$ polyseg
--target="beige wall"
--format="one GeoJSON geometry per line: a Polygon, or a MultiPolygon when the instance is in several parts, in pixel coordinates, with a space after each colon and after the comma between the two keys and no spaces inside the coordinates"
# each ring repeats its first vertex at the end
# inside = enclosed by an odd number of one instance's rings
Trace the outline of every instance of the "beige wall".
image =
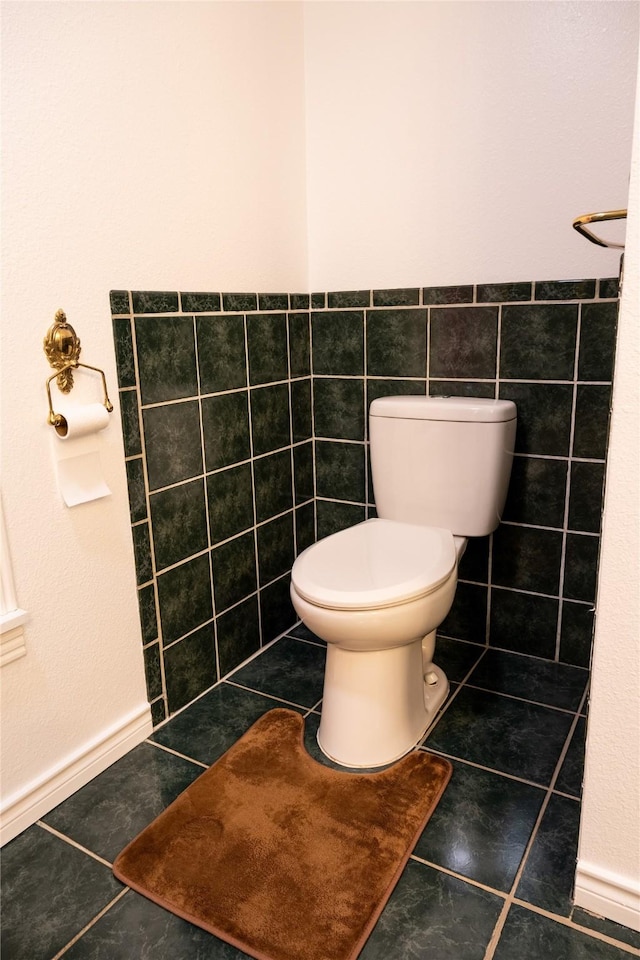
{"type": "Polygon", "coordinates": [[[638,4],[621,2],[473,2],[311,2],[305,5],[310,280],[314,289],[342,289],[589,277],[618,275],[618,256],[586,243],[570,228],[573,219],[583,213],[626,206],[638,30],[638,4]]]}
{"type": "Polygon", "coordinates": [[[632,165],[624,283],[619,322],[598,593],[597,598],[591,699],[589,711],[587,755],[576,890],[576,902],[594,911],[640,930],[640,485],[640,185],[640,84],[636,103],[635,152],[632,165]]]}

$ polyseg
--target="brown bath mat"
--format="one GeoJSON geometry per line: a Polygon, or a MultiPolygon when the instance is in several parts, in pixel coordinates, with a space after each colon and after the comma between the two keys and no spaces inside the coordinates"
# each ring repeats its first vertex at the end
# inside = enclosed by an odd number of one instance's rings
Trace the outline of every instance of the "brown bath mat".
{"type": "Polygon", "coordinates": [[[421,752],[411,753],[387,769],[373,774],[352,774],[327,768],[310,758],[303,745],[304,720],[297,712],[275,708],[255,723],[231,749],[195,781],[118,856],[112,870],[119,879],[148,898],[260,960],[352,960],[358,955],[389,897],[418,838],[451,776],[451,766],[446,760],[421,752]]]}

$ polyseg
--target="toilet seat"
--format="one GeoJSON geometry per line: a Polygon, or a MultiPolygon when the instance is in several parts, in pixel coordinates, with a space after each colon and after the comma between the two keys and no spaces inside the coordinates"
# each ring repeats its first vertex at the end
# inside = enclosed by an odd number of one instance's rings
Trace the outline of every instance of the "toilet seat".
{"type": "Polygon", "coordinates": [[[452,533],[442,528],[421,526],[380,519],[372,519],[338,532],[312,545],[297,558],[292,569],[292,584],[298,595],[311,604],[337,610],[370,610],[397,605],[431,593],[449,578],[456,565],[456,550],[452,533]]]}

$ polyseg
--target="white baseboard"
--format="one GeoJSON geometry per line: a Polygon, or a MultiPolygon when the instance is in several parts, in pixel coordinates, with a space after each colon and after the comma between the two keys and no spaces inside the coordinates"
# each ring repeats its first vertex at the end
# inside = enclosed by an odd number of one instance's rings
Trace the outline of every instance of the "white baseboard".
{"type": "Polygon", "coordinates": [[[0,845],[4,845],[104,770],[151,734],[152,724],[149,704],[145,702],[73,754],[38,778],[3,801],[0,810],[0,845]]]}
{"type": "Polygon", "coordinates": [[[576,872],[575,901],[576,905],[600,916],[640,932],[640,878],[625,877],[579,859],[576,872]]]}

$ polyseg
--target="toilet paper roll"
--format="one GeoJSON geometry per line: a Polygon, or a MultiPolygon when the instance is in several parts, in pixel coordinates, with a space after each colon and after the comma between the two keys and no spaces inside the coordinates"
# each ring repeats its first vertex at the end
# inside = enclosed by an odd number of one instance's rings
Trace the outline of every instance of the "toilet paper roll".
{"type": "Polygon", "coordinates": [[[96,433],[106,428],[109,422],[109,414],[104,405],[96,403],[65,408],[59,410],[61,422],[55,426],[56,433],[61,440],[66,441],[96,433]]]}

